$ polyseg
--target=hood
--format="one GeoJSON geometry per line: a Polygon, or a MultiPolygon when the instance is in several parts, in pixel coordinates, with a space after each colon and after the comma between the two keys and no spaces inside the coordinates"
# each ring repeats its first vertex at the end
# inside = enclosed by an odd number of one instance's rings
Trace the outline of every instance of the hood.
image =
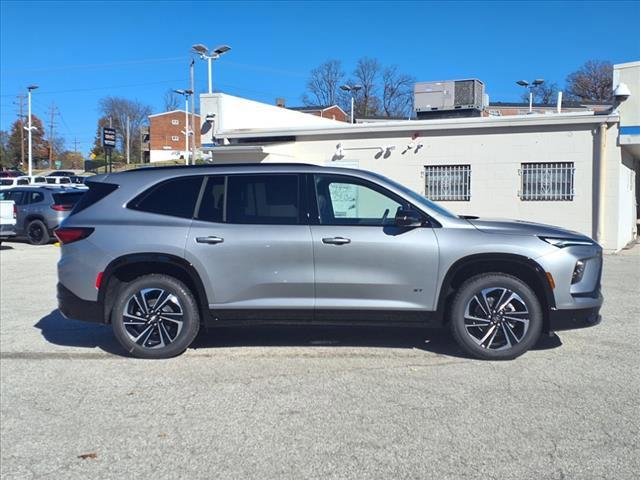
{"type": "Polygon", "coordinates": [[[581,233],[554,226],[519,220],[491,219],[477,218],[478,217],[471,218],[467,217],[466,220],[479,230],[485,233],[489,233],[515,235],[529,235],[557,237],[586,238],[590,238],[581,233]]]}

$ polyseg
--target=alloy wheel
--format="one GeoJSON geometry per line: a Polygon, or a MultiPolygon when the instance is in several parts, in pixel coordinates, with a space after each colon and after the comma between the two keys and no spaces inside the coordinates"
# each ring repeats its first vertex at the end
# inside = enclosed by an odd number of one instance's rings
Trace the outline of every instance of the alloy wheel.
{"type": "Polygon", "coordinates": [[[163,288],[145,288],[137,292],[126,302],[123,314],[123,325],[127,334],[132,341],[144,348],[155,349],[162,348],[174,342],[180,334],[184,325],[184,311],[177,296],[163,288]]]}
{"type": "Polygon", "coordinates": [[[500,287],[490,287],[478,291],[466,304],[464,316],[464,326],[467,333],[474,342],[481,347],[490,350],[503,350],[510,349],[524,339],[529,329],[530,320],[529,309],[523,298],[511,289],[500,287]]]}

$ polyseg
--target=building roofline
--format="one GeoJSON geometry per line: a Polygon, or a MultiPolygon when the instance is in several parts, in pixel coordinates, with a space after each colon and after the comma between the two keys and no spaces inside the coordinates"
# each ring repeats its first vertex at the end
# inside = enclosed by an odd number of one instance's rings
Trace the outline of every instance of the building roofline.
{"type": "Polygon", "coordinates": [[[614,114],[605,114],[595,115],[592,111],[564,113],[550,115],[540,114],[520,115],[497,117],[481,117],[427,120],[400,120],[374,123],[338,124],[325,127],[312,126],[287,128],[230,130],[218,132],[216,136],[235,139],[269,137],[317,135],[347,135],[351,134],[438,130],[453,129],[511,127],[520,127],[550,125],[589,124],[612,123],[619,121],[619,116],[614,114]]]}
{"type": "MultiPolygon", "coordinates": [[[[191,112],[185,112],[185,110],[177,109],[176,110],[172,110],[170,111],[158,113],[156,114],[148,115],[148,118],[161,116],[170,114],[178,112],[179,113],[183,113],[181,114],[187,113],[191,116],[191,112]]],[[[195,116],[201,116],[197,113],[195,113],[195,116]]]]}

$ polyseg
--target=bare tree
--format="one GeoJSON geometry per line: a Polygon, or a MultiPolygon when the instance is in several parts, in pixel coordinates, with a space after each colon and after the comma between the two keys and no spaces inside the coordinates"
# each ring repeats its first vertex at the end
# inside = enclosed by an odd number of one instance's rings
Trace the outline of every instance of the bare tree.
{"type": "Polygon", "coordinates": [[[603,101],[610,101],[612,98],[612,85],[613,67],[611,63],[606,61],[589,60],[576,71],[570,74],[567,78],[567,91],[570,97],[578,100],[603,101]]]}
{"type": "Polygon", "coordinates": [[[340,60],[328,60],[316,68],[311,71],[310,77],[307,83],[308,94],[303,95],[303,102],[307,105],[316,105],[329,106],[337,103],[339,87],[343,81],[344,77],[344,73],[340,60]]]}
{"type": "Polygon", "coordinates": [[[362,87],[355,96],[355,108],[357,116],[367,117],[369,115],[376,115],[380,113],[380,100],[378,94],[378,90],[382,68],[378,60],[373,58],[365,57],[358,60],[353,73],[356,83],[362,87]]]}
{"type": "Polygon", "coordinates": [[[384,69],[382,76],[382,83],[383,87],[382,98],[382,104],[385,115],[389,117],[396,116],[407,116],[411,114],[413,98],[413,87],[415,83],[415,78],[406,74],[402,74],[398,72],[397,66],[392,66],[384,69]]]}
{"type": "Polygon", "coordinates": [[[172,90],[167,90],[164,97],[164,111],[166,112],[170,111],[177,110],[181,104],[181,98],[172,90]]]}
{"type": "Polygon", "coordinates": [[[128,119],[129,124],[130,144],[130,150],[132,157],[139,156],[140,150],[140,132],[141,128],[146,122],[148,117],[151,113],[151,107],[138,101],[119,97],[109,97],[101,98],[99,102],[99,108],[102,115],[107,118],[111,117],[113,126],[116,130],[120,139],[121,149],[122,153],[126,151],[126,146],[125,139],[128,119]]]}
{"type": "MultiPolygon", "coordinates": [[[[551,103],[556,99],[559,89],[557,83],[554,82],[550,83],[546,83],[536,86],[532,89],[534,103],[543,104],[547,104],[551,103]]],[[[522,99],[525,103],[529,101],[529,93],[522,93],[522,99]]]]}

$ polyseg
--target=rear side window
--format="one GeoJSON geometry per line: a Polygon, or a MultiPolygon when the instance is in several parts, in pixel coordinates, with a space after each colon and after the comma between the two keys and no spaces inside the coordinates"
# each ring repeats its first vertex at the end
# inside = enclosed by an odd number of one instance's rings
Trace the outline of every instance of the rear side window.
{"type": "Polygon", "coordinates": [[[207,181],[201,201],[199,210],[197,215],[197,219],[205,221],[220,223],[224,221],[225,191],[225,177],[223,176],[209,177],[208,176],[207,181]]]}
{"type": "Polygon", "coordinates": [[[227,177],[226,222],[238,224],[277,224],[294,225],[300,223],[300,192],[298,175],[292,174],[284,174],[282,175],[240,175],[227,177]]]}
{"type": "Polygon", "coordinates": [[[29,184],[29,180],[25,179],[18,179],[17,181],[17,185],[27,185],[29,184]]]}
{"type": "Polygon", "coordinates": [[[184,218],[192,218],[197,200],[203,180],[203,176],[190,176],[188,177],[182,177],[163,182],[151,188],[129,203],[128,207],[136,210],[165,215],[184,218]]]}
{"type": "Polygon", "coordinates": [[[56,178],[54,177],[47,177],[46,180],[47,183],[51,184],[55,184],[56,182],[56,178]]]}
{"type": "Polygon", "coordinates": [[[29,203],[32,204],[38,203],[43,201],[44,200],[44,196],[42,193],[38,192],[31,192],[30,194],[30,198],[29,203]]]}
{"type": "Polygon", "coordinates": [[[46,183],[46,182],[45,178],[39,177],[37,177],[33,179],[34,184],[35,183],[46,183]]]}
{"type": "Polygon", "coordinates": [[[89,186],[89,190],[82,194],[81,195],[70,215],[77,213],[89,207],[105,197],[117,189],[119,185],[100,182],[87,182],[87,186],[89,186]]]}

